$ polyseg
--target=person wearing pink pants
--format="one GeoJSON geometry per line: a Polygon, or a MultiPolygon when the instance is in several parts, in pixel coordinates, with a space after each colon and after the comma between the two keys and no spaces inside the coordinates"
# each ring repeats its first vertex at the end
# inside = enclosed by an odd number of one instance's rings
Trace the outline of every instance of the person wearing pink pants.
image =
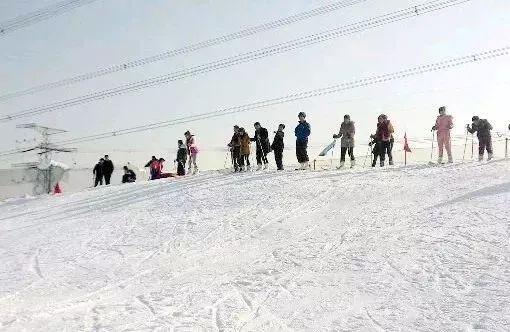
{"type": "Polygon", "coordinates": [[[438,163],[441,164],[443,159],[443,152],[445,148],[448,156],[448,163],[453,163],[453,159],[451,149],[451,142],[450,131],[453,127],[453,119],[451,115],[446,115],[446,106],[439,107],[439,115],[436,120],[436,122],[432,129],[437,131],[438,151],[438,163]]]}

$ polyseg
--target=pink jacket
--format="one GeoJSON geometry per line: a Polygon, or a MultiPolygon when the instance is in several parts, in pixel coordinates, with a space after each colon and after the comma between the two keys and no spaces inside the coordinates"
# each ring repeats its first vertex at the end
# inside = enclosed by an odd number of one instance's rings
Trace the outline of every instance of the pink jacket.
{"type": "Polygon", "coordinates": [[[453,128],[453,117],[450,115],[445,115],[441,116],[441,115],[437,117],[435,126],[434,126],[438,133],[445,133],[451,131],[449,130],[453,128]]]}
{"type": "Polygon", "coordinates": [[[196,145],[196,140],[194,135],[191,135],[189,139],[186,140],[186,142],[188,149],[188,154],[192,155],[194,154],[198,154],[199,150],[197,144],[196,145]]]}

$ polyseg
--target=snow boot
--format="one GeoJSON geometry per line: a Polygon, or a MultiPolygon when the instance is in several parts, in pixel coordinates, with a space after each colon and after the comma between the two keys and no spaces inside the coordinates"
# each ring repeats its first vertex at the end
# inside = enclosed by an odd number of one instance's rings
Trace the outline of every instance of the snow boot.
{"type": "Polygon", "coordinates": [[[441,155],[440,157],[438,157],[437,163],[440,164],[442,164],[443,158],[441,155]]]}
{"type": "Polygon", "coordinates": [[[193,175],[197,175],[199,171],[197,166],[195,166],[193,170],[193,174],[192,172],[193,175]]]}
{"type": "Polygon", "coordinates": [[[393,160],[389,160],[389,165],[391,166],[395,165],[394,164],[393,160]]]}
{"type": "Polygon", "coordinates": [[[453,163],[453,158],[451,157],[448,158],[448,163],[451,163],[449,164],[453,163]]]}
{"type": "Polygon", "coordinates": [[[478,160],[479,161],[483,161],[483,154],[480,154],[478,160]]]}
{"type": "Polygon", "coordinates": [[[384,161],[380,161],[380,167],[384,167],[385,163],[384,161]]]}
{"type": "Polygon", "coordinates": [[[488,159],[487,160],[489,161],[493,159],[493,154],[491,153],[488,154],[488,159]]]}
{"type": "Polygon", "coordinates": [[[268,163],[264,164],[263,169],[266,170],[268,169],[268,164],[266,164],[268,163]]]}
{"type": "Polygon", "coordinates": [[[356,163],[354,159],[352,159],[351,162],[350,168],[354,168],[355,164],[356,163]]]}
{"type": "Polygon", "coordinates": [[[339,167],[338,165],[337,169],[340,169],[344,167],[344,162],[340,162],[339,167]]]}
{"type": "Polygon", "coordinates": [[[260,164],[258,164],[256,170],[256,171],[260,171],[262,169],[262,165],[260,164]]]}

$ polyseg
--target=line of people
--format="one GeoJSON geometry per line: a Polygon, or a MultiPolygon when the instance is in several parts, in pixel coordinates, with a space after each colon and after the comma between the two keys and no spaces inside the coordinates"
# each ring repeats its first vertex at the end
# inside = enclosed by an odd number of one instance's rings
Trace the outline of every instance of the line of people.
{"type": "MultiPolygon", "coordinates": [[[[254,136],[252,138],[245,129],[237,125],[233,127],[234,133],[228,145],[234,172],[250,171],[251,167],[250,162],[251,144],[255,143],[257,170],[267,169],[269,164],[268,155],[273,151],[277,170],[283,170],[284,133],[285,125],[280,124],[274,134],[273,142],[270,143],[268,130],[258,122],[254,122],[254,136]]],[[[150,168],[150,180],[175,176],[194,175],[198,173],[197,158],[199,151],[196,138],[189,130],[184,133],[185,141],[178,140],[177,156],[174,161],[177,165],[177,174],[163,172],[165,159],[154,157],[144,166],[150,168]],[[189,167],[186,173],[186,165],[189,167]]],[[[373,154],[372,167],[376,167],[378,159],[380,167],[384,167],[387,156],[389,165],[393,165],[394,128],[392,123],[384,113],[378,116],[375,134],[371,135],[369,145],[373,154]]],[[[444,149],[448,155],[448,164],[453,162],[451,143],[451,131],[454,127],[453,116],[446,114],[446,107],[442,106],[431,130],[436,134],[438,145],[438,163],[442,163],[444,149]]],[[[355,143],[355,123],[351,119],[350,115],[346,114],[340,126],[338,133],[333,135],[334,140],[340,139],[341,147],[340,164],[338,168],[344,167],[347,155],[350,159],[350,168],[354,167],[356,162],[354,153],[355,143]]],[[[298,123],[295,128],[296,146],[296,157],[299,164],[298,170],[310,169],[310,165],[308,153],[308,141],[311,134],[311,126],[306,120],[306,112],[298,112],[298,123]]],[[[479,142],[479,160],[483,160],[486,150],[489,160],[493,159],[492,140],[491,135],[492,125],[485,119],[481,119],[477,116],[472,116],[472,124],[466,125],[466,133],[477,134],[479,142]]],[[[94,167],[94,186],[102,185],[104,180],[106,185],[110,184],[111,176],[114,170],[113,163],[106,154],[94,167]]],[[[122,183],[136,182],[136,173],[125,165],[122,183]]]]}

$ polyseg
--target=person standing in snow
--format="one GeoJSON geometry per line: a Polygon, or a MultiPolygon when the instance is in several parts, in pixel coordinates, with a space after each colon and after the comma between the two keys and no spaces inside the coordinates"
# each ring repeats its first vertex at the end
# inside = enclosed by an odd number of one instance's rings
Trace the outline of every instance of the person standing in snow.
{"type": "Polygon", "coordinates": [[[386,115],[381,114],[378,119],[376,134],[371,136],[375,141],[376,153],[371,167],[375,167],[377,162],[377,156],[380,160],[380,167],[384,167],[385,161],[385,155],[388,154],[389,158],[392,158],[391,154],[390,145],[391,138],[394,131],[391,123],[388,119],[386,115]]]}
{"type": "Polygon", "coordinates": [[[271,148],[273,150],[276,164],[277,166],[277,170],[284,170],[283,165],[283,161],[284,139],[284,133],[285,125],[281,123],[278,127],[278,129],[275,133],[275,134],[271,148]]]}
{"type": "Polygon", "coordinates": [[[493,129],[492,125],[485,119],[481,119],[477,116],[473,116],[472,121],[472,127],[468,124],[466,127],[467,131],[472,134],[477,132],[477,136],[479,141],[479,161],[483,160],[485,150],[487,150],[488,156],[488,160],[492,160],[493,156],[491,130],[493,129]]]}
{"type": "Polygon", "coordinates": [[[186,175],[185,174],[185,169],[187,158],[187,149],[183,141],[182,140],[178,140],[178,147],[177,156],[175,162],[177,162],[177,175],[182,176],[186,175]]]}
{"type": "Polygon", "coordinates": [[[348,154],[350,158],[351,168],[355,166],[354,147],[355,123],[350,119],[350,115],[345,115],[338,134],[332,136],[336,139],[341,138],[341,149],[340,168],[344,166],[346,153],[348,154]]]}
{"type": "Polygon", "coordinates": [[[448,163],[453,163],[453,160],[451,148],[451,139],[450,132],[453,127],[453,117],[446,114],[446,106],[439,107],[439,114],[436,120],[436,124],[432,127],[432,131],[437,131],[438,153],[438,164],[441,164],[443,160],[443,151],[445,148],[448,156],[448,163]]]}
{"type": "Polygon", "coordinates": [[[309,158],[307,152],[308,140],[311,133],[311,128],[310,124],[306,120],[306,112],[299,112],[298,116],[299,122],[295,129],[296,143],[296,156],[298,161],[300,165],[299,169],[302,170],[309,169],[310,167],[309,162],[309,158]]]}
{"type": "Polygon", "coordinates": [[[105,181],[105,184],[108,185],[110,184],[111,177],[113,173],[114,169],[114,165],[112,161],[110,160],[108,155],[105,155],[104,157],[103,168],[103,173],[105,181]]]}
{"type": "Polygon", "coordinates": [[[240,141],[240,161],[239,165],[241,171],[249,171],[250,169],[250,160],[249,160],[251,149],[251,139],[248,134],[243,127],[239,129],[240,141]]]}
{"type": "Polygon", "coordinates": [[[94,179],[94,187],[96,187],[99,185],[103,185],[103,164],[104,160],[102,157],[98,162],[93,169],[94,179]]]}
{"type": "Polygon", "coordinates": [[[267,129],[262,127],[259,122],[255,122],[254,126],[255,130],[255,135],[251,140],[256,142],[256,152],[257,166],[257,170],[261,170],[262,168],[267,169],[268,167],[268,162],[267,155],[270,151],[270,146],[268,133],[267,129]]]}
{"type": "Polygon", "coordinates": [[[238,172],[240,168],[239,168],[241,156],[241,142],[240,138],[241,138],[239,130],[239,126],[236,125],[232,128],[234,129],[234,133],[228,146],[230,148],[231,152],[232,161],[234,168],[234,172],[238,172]]]}
{"type": "Polygon", "coordinates": [[[122,183],[131,183],[136,181],[136,175],[134,171],[128,168],[128,166],[123,166],[124,174],[122,178],[122,183]]]}
{"type": "Polygon", "coordinates": [[[187,152],[189,157],[188,172],[188,173],[192,173],[194,175],[198,173],[197,159],[197,155],[199,151],[195,136],[190,133],[190,131],[185,131],[184,135],[186,139],[187,152]],[[193,169],[192,171],[192,167],[193,165],[193,169]]]}

